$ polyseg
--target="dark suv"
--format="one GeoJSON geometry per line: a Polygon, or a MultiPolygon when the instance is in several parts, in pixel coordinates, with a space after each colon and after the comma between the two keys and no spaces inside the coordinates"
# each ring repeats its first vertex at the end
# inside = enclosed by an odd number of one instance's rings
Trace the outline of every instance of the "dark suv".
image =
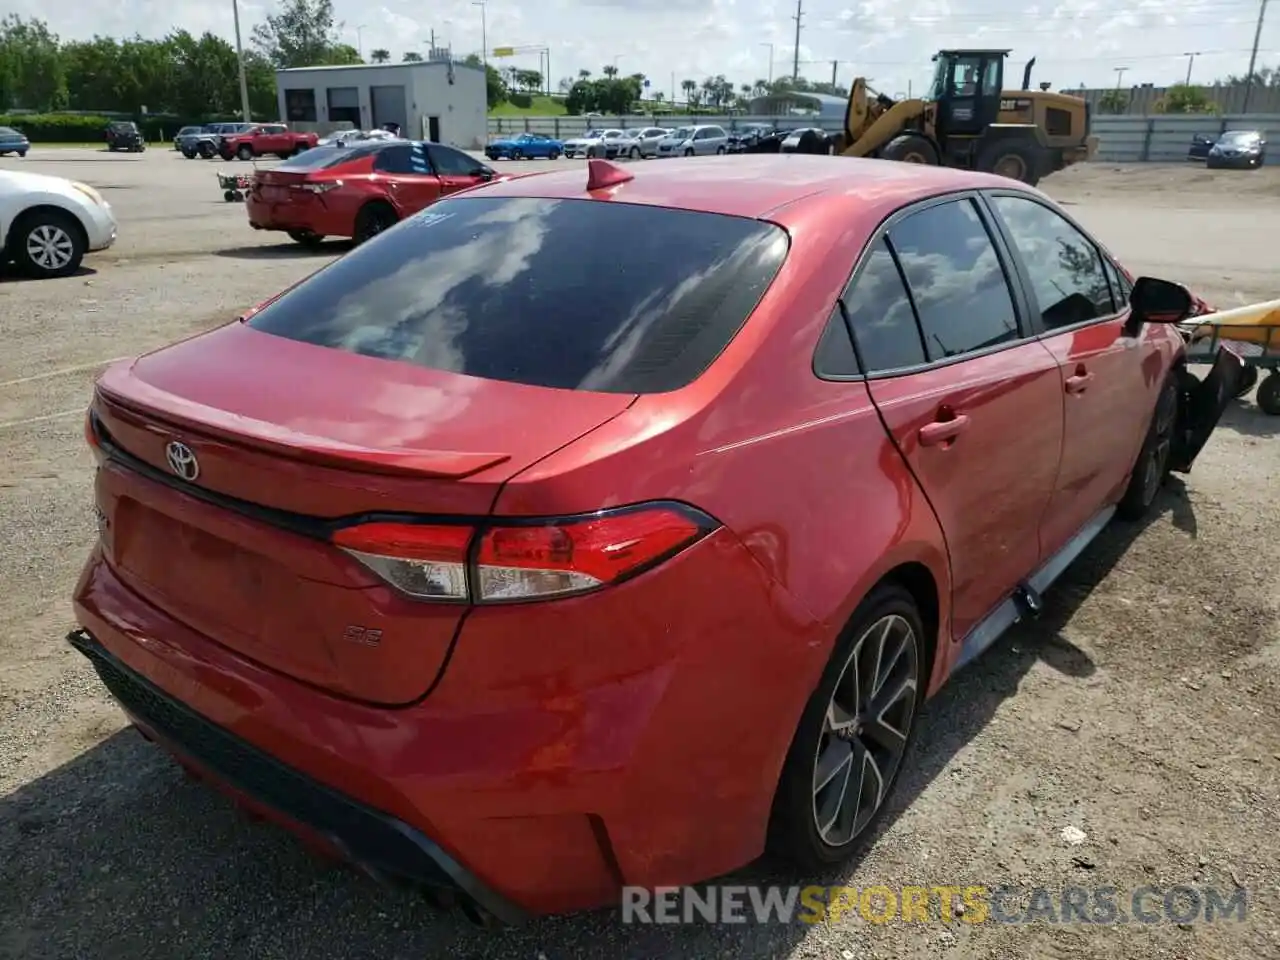
{"type": "Polygon", "coordinates": [[[105,132],[108,150],[112,152],[123,150],[130,152],[141,152],[145,150],[145,142],[139,129],[133,121],[115,121],[108,125],[105,132]]]}

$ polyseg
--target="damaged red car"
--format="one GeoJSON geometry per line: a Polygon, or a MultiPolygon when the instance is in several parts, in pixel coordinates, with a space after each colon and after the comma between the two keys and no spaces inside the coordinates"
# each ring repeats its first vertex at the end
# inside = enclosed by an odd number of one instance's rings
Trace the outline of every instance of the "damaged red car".
{"type": "Polygon", "coordinates": [[[292,240],[307,246],[319,245],[326,237],[354,239],[359,244],[448,195],[502,177],[466,153],[440,144],[394,139],[360,143],[352,146],[318,147],[255,174],[245,204],[249,222],[254,229],[286,232],[292,240]]]}
{"type": "Polygon", "coordinates": [[[751,155],[622,170],[605,163],[487,185],[408,218],[240,320],[105,370],[88,414],[99,536],[74,593],[79,628],[69,636],[143,734],[236,799],[380,877],[411,882],[477,917],[506,919],[618,903],[621,886],[687,884],[735,870],[769,848],[808,872],[849,859],[874,831],[911,756],[922,702],[1015,624],[1054,602],[1047,589],[1111,521],[1149,514],[1168,472],[1192,469],[1243,369],[1227,351],[1202,381],[1187,370],[1177,324],[1194,306],[1183,286],[1126,273],[1102,244],[1039,191],[996,176],[903,163],[796,155],[751,155]]]}

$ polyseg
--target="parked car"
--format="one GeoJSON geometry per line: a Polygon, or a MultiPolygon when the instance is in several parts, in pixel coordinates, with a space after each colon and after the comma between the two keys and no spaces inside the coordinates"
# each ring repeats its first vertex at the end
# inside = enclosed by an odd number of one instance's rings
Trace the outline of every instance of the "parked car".
{"type": "Polygon", "coordinates": [[[182,152],[184,144],[197,142],[200,135],[204,133],[207,128],[203,125],[190,125],[182,127],[174,136],[173,141],[173,146],[174,150],[182,152]]]}
{"type": "Polygon", "coordinates": [[[380,875],[443,891],[473,916],[507,918],[618,903],[620,885],[679,885],[730,872],[770,847],[819,876],[867,843],[911,754],[921,703],[1015,623],[1038,613],[1044,591],[1112,519],[1149,515],[1167,470],[1189,471],[1243,368],[1227,351],[1203,382],[1187,371],[1177,329],[1193,300],[1181,285],[1131,274],[1047,195],[1002,177],[929,166],[795,155],[561,170],[494,183],[439,202],[224,326],[106,369],[97,381],[85,431],[99,464],[94,495],[99,534],[74,593],[75,645],[142,732],[244,803],[380,875]],[[627,236],[629,270],[603,238],[627,236]],[[617,202],[590,198],[603,183],[617,202]]]}
{"type": "Polygon", "coordinates": [[[756,144],[765,136],[773,131],[773,127],[766,123],[748,123],[730,133],[728,138],[727,153],[734,154],[752,152],[750,148],[756,144]]]}
{"type": "Polygon", "coordinates": [[[33,278],[44,279],[67,276],[78,271],[85,253],[109,248],[117,238],[118,225],[111,207],[96,189],[86,184],[64,178],[12,170],[0,170],[0,261],[13,261],[20,271],[33,278]]]}
{"type": "Polygon", "coordinates": [[[218,156],[221,137],[250,130],[255,126],[251,123],[220,122],[207,125],[199,132],[184,139],[179,148],[186,159],[212,159],[218,156]]]}
{"type": "Polygon", "coordinates": [[[670,129],[658,127],[627,129],[622,137],[605,143],[605,159],[624,157],[635,160],[646,158],[656,157],[660,141],[670,134],[670,129]]]}
{"type": "Polygon", "coordinates": [[[1212,136],[1201,134],[1194,134],[1187,155],[1188,161],[1206,161],[1210,151],[1217,140],[1217,135],[1212,136]]]}
{"type": "Polygon", "coordinates": [[[233,159],[248,160],[267,155],[274,155],[284,159],[316,146],[319,138],[315,133],[290,131],[286,124],[256,124],[245,130],[221,134],[218,139],[218,155],[228,162],[233,159]]]}
{"type": "Polygon", "coordinates": [[[333,132],[317,140],[316,147],[331,146],[343,146],[372,141],[380,141],[400,139],[397,134],[384,129],[364,130],[345,129],[333,132]]]}
{"type": "Polygon", "coordinates": [[[11,127],[0,126],[0,157],[14,152],[18,157],[25,157],[30,148],[30,142],[26,135],[11,127]]]}
{"type": "Polygon", "coordinates": [[[694,125],[694,126],[678,128],[675,132],[659,141],[657,156],[664,157],[726,154],[728,147],[728,136],[724,129],[717,125],[694,125]]]}
{"type": "Polygon", "coordinates": [[[534,133],[525,132],[512,137],[497,139],[487,144],[484,151],[487,158],[491,160],[506,159],[514,160],[529,159],[558,159],[564,151],[564,144],[559,140],[534,133]]]}
{"type": "Polygon", "coordinates": [[[1256,130],[1235,130],[1225,132],[1220,136],[1209,150],[1206,159],[1207,168],[1232,168],[1255,169],[1264,165],[1266,141],[1261,132],[1256,130]]]}
{"type": "Polygon", "coordinates": [[[393,139],[375,140],[344,147],[336,145],[315,148],[255,175],[245,203],[249,223],[254,229],[284,231],[295,241],[312,247],[327,237],[351,238],[360,244],[446,195],[496,179],[496,172],[461,151],[440,144],[393,139]]]}
{"type": "Polygon", "coordinates": [[[779,152],[786,153],[798,153],[828,155],[832,152],[832,144],[830,135],[824,130],[820,128],[797,128],[788,131],[786,136],[781,140],[779,152]]]}
{"type": "Polygon", "coordinates": [[[573,138],[563,141],[563,152],[565,157],[571,159],[580,155],[589,158],[603,157],[608,141],[616,140],[624,137],[624,131],[620,129],[608,128],[610,129],[592,129],[585,132],[581,137],[573,138]]]}
{"type": "Polygon", "coordinates": [[[129,121],[113,121],[107,125],[104,131],[108,152],[124,151],[131,152],[143,152],[146,146],[144,138],[136,123],[129,121]]]}

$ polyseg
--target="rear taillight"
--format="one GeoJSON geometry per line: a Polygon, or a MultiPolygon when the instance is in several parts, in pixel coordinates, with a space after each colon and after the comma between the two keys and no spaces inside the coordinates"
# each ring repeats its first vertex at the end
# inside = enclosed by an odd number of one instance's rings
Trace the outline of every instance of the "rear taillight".
{"type": "Polygon", "coordinates": [[[477,526],[398,522],[374,522],[337,529],[331,541],[403,594],[419,599],[487,603],[561,597],[595,590],[636,576],[691,546],[718,526],[710,517],[683,504],[657,503],[597,512],[589,515],[549,520],[506,520],[486,522],[477,526]]]}
{"type": "Polygon", "coordinates": [[[102,448],[102,443],[95,424],[95,417],[92,408],[87,411],[84,426],[84,438],[98,461],[104,460],[105,454],[102,448]]]}
{"type": "Polygon", "coordinates": [[[295,189],[316,194],[322,194],[338,188],[342,186],[342,180],[319,182],[310,182],[293,185],[295,189]]]}

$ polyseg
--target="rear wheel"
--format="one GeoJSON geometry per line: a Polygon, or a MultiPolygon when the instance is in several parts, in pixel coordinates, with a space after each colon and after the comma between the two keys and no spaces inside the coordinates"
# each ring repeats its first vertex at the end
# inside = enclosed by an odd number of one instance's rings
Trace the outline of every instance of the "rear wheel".
{"type": "Polygon", "coordinates": [[[237,150],[235,156],[242,161],[248,161],[253,159],[254,154],[253,150],[249,145],[245,144],[240,146],[237,150]]]}
{"type": "Polygon", "coordinates": [[[22,215],[11,230],[9,248],[20,270],[32,278],[45,279],[68,276],[79,268],[87,247],[87,243],[82,226],[69,214],[55,210],[40,210],[22,215]]]}
{"type": "Polygon", "coordinates": [[[1255,397],[1255,401],[1260,409],[1269,415],[1280,416],[1280,372],[1273,371],[1260,383],[1255,397]]]}
{"type": "Polygon", "coordinates": [[[560,156],[560,151],[553,148],[549,152],[548,159],[553,161],[557,160],[560,156]]]}
{"type": "Polygon", "coordinates": [[[847,860],[882,815],[914,739],[918,711],[925,686],[924,666],[928,651],[922,619],[910,593],[898,585],[883,585],[872,592],[854,613],[802,715],[784,765],[772,811],[769,836],[771,850],[811,872],[847,860]]]}
{"type": "Polygon", "coordinates": [[[977,170],[1002,176],[1034,186],[1038,183],[1042,166],[1040,160],[1039,150],[1028,144],[1016,141],[991,143],[978,154],[977,170]]]}
{"type": "Polygon", "coordinates": [[[371,203],[362,208],[357,217],[353,239],[357,245],[366,242],[397,223],[398,218],[394,210],[388,205],[384,203],[371,203]]]}
{"type": "Polygon", "coordinates": [[[199,155],[204,159],[212,159],[217,153],[216,149],[211,142],[206,141],[201,143],[198,148],[199,155]]]}
{"type": "Polygon", "coordinates": [[[633,146],[629,152],[629,158],[633,160],[637,160],[641,159],[641,149],[637,146],[633,146]]]}
{"type": "Polygon", "coordinates": [[[884,159],[917,164],[938,165],[939,157],[932,143],[926,137],[916,134],[905,134],[891,140],[882,150],[880,156],[884,159]]]}
{"type": "Polygon", "coordinates": [[[1161,488],[1169,474],[1169,463],[1178,411],[1178,398],[1175,377],[1171,374],[1162,386],[1148,431],[1134,466],[1129,483],[1117,507],[1117,514],[1121,519],[1135,521],[1144,518],[1149,512],[1161,488]]]}

